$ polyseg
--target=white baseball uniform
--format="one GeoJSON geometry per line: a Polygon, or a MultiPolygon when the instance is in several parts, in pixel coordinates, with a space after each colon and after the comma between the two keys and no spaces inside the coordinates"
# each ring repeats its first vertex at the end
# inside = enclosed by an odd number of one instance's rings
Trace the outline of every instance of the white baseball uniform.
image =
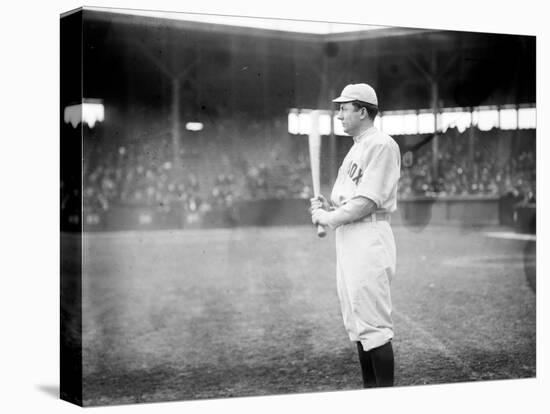
{"type": "Polygon", "coordinates": [[[376,212],[358,221],[337,227],[335,231],[337,264],[337,287],[345,327],[351,341],[360,341],[365,351],[381,346],[393,338],[392,305],[390,291],[390,284],[395,273],[396,263],[396,250],[394,238],[389,222],[389,214],[397,209],[397,187],[400,174],[400,152],[397,143],[389,136],[372,127],[353,139],[354,143],[345,158],[339,170],[331,195],[332,204],[337,208],[355,197],[363,196],[370,199],[376,203],[376,212]]]}

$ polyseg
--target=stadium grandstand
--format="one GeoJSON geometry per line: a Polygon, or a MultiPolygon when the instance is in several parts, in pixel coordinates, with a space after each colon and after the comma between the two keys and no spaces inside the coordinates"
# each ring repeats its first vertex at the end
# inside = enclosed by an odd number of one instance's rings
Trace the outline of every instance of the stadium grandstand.
{"type": "Polygon", "coordinates": [[[398,193],[403,207],[396,215],[396,222],[421,223],[426,204],[433,210],[429,220],[466,221],[470,224],[515,226],[519,231],[533,231],[536,197],[536,129],[535,38],[528,36],[306,22],[306,27],[294,27],[292,22],[223,17],[86,8],[70,16],[83,30],[82,90],[68,87],[61,94],[62,162],[82,152],[82,166],[76,177],[69,166],[62,170],[62,227],[94,230],[143,229],[308,223],[307,202],[311,195],[307,140],[310,110],[321,110],[320,129],[323,139],[322,181],[325,193],[329,190],[341,161],[352,143],[342,130],[330,101],[347,83],[368,82],[378,91],[381,111],[376,126],[394,137],[402,151],[402,176],[398,193]]]}

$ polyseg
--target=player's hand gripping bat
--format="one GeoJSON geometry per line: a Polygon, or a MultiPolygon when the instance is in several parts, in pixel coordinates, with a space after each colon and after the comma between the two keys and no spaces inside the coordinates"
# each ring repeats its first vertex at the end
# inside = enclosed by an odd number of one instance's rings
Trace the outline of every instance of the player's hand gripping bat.
{"type": "MultiPolygon", "coordinates": [[[[320,197],[320,166],[321,144],[321,136],[319,130],[319,111],[312,111],[310,114],[311,127],[309,137],[309,147],[310,163],[313,188],[313,194],[315,198],[320,197]]],[[[322,225],[318,224],[317,227],[317,233],[319,237],[325,237],[326,231],[322,225]]]]}

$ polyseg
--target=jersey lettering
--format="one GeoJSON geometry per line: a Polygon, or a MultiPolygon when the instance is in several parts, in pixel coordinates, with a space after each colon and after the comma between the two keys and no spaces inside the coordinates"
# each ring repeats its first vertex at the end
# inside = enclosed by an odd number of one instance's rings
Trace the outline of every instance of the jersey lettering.
{"type": "Polygon", "coordinates": [[[359,168],[358,167],[356,163],[353,163],[348,170],[348,174],[349,176],[355,184],[356,185],[358,185],[361,178],[363,174],[363,170],[359,168]],[[354,174],[357,172],[357,175],[354,174]]]}
{"type": "Polygon", "coordinates": [[[351,179],[355,182],[356,185],[358,185],[361,178],[363,174],[363,172],[360,168],[359,171],[356,177],[351,179]]]}

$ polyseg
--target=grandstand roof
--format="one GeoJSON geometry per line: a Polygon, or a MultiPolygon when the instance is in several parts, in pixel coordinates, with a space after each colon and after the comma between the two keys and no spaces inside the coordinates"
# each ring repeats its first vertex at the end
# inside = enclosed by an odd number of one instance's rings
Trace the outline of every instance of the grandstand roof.
{"type": "Polygon", "coordinates": [[[430,78],[437,78],[441,106],[467,106],[535,103],[535,36],[530,36],[355,25],[320,22],[306,22],[299,28],[298,21],[240,18],[225,16],[182,14],[157,14],[150,12],[92,8],[77,9],[82,13],[84,26],[84,95],[88,97],[159,107],[169,106],[173,78],[180,77],[181,100],[186,114],[199,110],[212,115],[227,111],[257,116],[284,112],[290,108],[330,107],[330,98],[349,82],[369,82],[379,93],[382,110],[429,108],[432,102],[430,78]]]}
{"type": "Polygon", "coordinates": [[[110,13],[112,20],[118,23],[128,23],[154,26],[171,25],[178,28],[227,33],[238,33],[253,36],[284,37],[290,38],[294,37],[309,38],[316,40],[343,40],[347,38],[346,34],[352,33],[354,38],[375,38],[407,33],[410,29],[377,25],[357,24],[317,21],[309,21],[290,19],[264,18],[258,17],[221,15],[159,11],[90,7],[82,8],[91,11],[110,13]]]}

